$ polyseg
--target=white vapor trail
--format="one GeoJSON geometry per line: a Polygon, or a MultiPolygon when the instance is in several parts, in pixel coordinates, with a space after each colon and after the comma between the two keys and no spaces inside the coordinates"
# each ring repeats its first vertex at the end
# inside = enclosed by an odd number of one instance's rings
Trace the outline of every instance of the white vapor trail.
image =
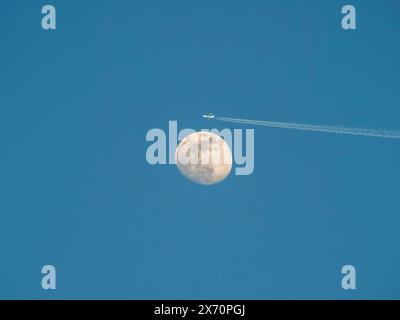
{"type": "Polygon", "coordinates": [[[400,139],[400,131],[396,130],[378,129],[369,129],[357,128],[338,126],[316,125],[302,124],[288,123],[267,121],[253,120],[243,119],[238,118],[218,117],[213,118],[218,121],[253,125],[290,129],[310,131],[323,132],[341,134],[364,136],[383,138],[400,139]]]}

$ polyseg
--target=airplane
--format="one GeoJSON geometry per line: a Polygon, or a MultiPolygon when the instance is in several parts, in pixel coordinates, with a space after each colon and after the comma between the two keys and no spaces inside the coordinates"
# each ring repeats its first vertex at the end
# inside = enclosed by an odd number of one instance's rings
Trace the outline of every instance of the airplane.
{"type": "Polygon", "coordinates": [[[211,113],[207,114],[209,115],[203,115],[202,117],[210,120],[214,119],[215,115],[214,115],[211,113]]]}

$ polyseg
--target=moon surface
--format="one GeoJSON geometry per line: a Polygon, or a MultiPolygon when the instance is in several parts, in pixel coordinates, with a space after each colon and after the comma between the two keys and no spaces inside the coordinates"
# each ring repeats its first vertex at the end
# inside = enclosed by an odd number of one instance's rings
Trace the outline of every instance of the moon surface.
{"type": "Polygon", "coordinates": [[[202,132],[204,131],[190,134],[181,141],[176,150],[175,158],[179,171],[188,179],[196,183],[204,185],[212,185],[220,182],[228,176],[232,167],[232,156],[231,151],[227,143],[218,135],[208,132],[202,132]]]}

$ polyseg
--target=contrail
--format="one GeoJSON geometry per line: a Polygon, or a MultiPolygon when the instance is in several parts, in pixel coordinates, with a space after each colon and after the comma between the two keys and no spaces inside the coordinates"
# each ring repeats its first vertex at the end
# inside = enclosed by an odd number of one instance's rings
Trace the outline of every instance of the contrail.
{"type": "Polygon", "coordinates": [[[253,125],[290,129],[321,132],[352,135],[365,136],[383,138],[400,139],[400,131],[396,130],[378,129],[369,129],[348,127],[338,126],[316,125],[302,124],[288,123],[267,121],[253,120],[236,118],[220,117],[215,116],[214,119],[218,121],[253,125]]]}

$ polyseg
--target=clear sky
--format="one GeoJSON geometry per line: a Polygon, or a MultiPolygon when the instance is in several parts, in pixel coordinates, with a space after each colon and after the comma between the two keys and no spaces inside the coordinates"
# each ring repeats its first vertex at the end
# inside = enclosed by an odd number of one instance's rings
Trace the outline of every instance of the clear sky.
{"type": "Polygon", "coordinates": [[[51,0],[57,11],[57,31],[44,31],[41,27],[43,1],[0,0],[0,298],[19,298],[204,299],[332,298],[337,299],[370,298],[400,298],[400,215],[399,184],[400,142],[396,140],[348,136],[260,127],[255,128],[255,172],[249,176],[230,175],[222,184],[206,187],[188,182],[173,165],[151,166],[146,162],[146,132],[153,128],[168,129],[168,120],[177,120],[179,128],[249,128],[241,125],[204,121],[200,115],[210,111],[221,116],[266,120],[400,129],[400,1],[230,0],[177,1],[129,0],[51,0]],[[57,272],[57,290],[44,292],[41,287],[41,267],[46,264],[55,265],[57,272]],[[357,291],[344,291],[341,287],[341,266],[353,264],[357,270],[357,291]],[[345,31],[341,28],[341,7],[349,3],[357,8],[357,30],[345,31]]]}

